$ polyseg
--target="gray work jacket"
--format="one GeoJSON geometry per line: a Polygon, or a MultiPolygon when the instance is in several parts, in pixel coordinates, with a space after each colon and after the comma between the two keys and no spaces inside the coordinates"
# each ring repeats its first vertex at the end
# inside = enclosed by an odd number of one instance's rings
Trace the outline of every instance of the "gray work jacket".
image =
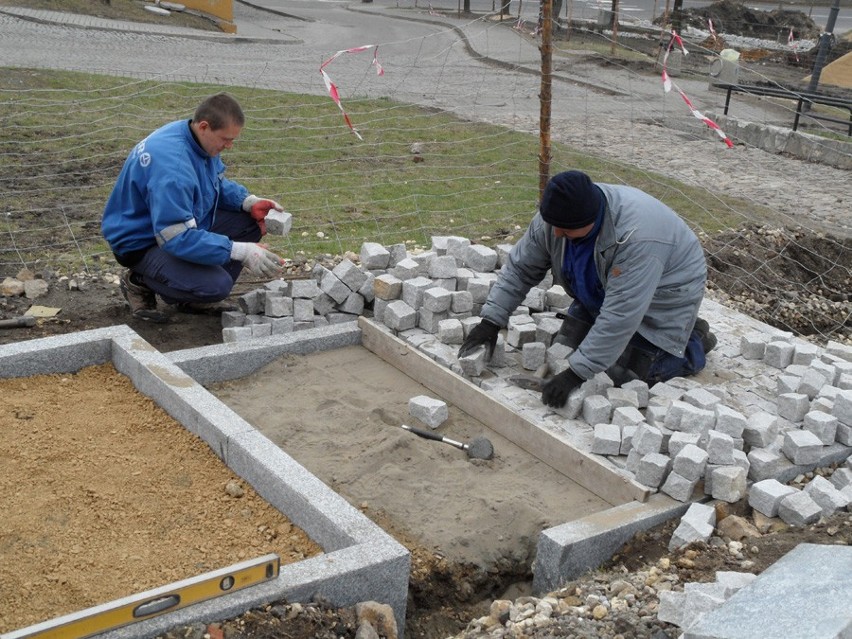
{"type": "MultiPolygon", "coordinates": [[[[603,306],[588,335],[568,360],[570,366],[581,378],[588,379],[613,365],[625,349],[632,336],[637,332],[654,345],[682,358],[704,294],[706,279],[706,264],[703,250],[695,234],[672,209],[639,189],[620,185],[598,184],[605,196],[606,204],[602,224],[595,243],[594,260],[597,274],[605,290],[603,306]]],[[[523,236],[513,248],[479,315],[504,328],[513,311],[520,305],[531,288],[540,283],[550,268],[555,282],[574,295],[563,275],[562,266],[567,239],[556,237],[552,228],[537,212],[523,236]]]]}

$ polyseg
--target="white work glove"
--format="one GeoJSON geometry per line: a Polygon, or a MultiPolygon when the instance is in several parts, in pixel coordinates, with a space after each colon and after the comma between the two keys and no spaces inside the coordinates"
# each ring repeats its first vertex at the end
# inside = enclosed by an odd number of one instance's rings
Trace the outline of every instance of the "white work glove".
{"type": "Polygon", "coordinates": [[[241,206],[243,211],[248,212],[256,222],[260,228],[262,235],[266,234],[265,218],[271,209],[279,211],[283,211],[283,207],[275,201],[267,198],[260,198],[254,195],[248,195],[244,200],[241,206]]]}
{"type": "Polygon", "coordinates": [[[283,260],[275,254],[267,250],[263,245],[247,242],[233,242],[231,253],[231,259],[242,262],[244,266],[257,275],[270,278],[275,277],[281,273],[281,267],[283,260]]]}

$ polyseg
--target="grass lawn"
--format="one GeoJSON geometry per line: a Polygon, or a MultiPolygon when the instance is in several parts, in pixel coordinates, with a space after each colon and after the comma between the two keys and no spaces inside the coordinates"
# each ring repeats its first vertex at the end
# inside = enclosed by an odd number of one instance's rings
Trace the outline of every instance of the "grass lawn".
{"type": "MultiPolygon", "coordinates": [[[[253,193],[278,199],[295,218],[290,236],[271,239],[270,244],[286,253],[302,251],[309,255],[358,251],[363,241],[428,245],[431,234],[460,235],[491,244],[517,239],[535,210],[538,199],[539,136],[462,120],[450,114],[385,100],[349,100],[345,106],[364,140],[352,135],[330,98],[237,87],[144,81],[72,72],[0,68],[0,98],[6,135],[0,141],[0,205],[6,213],[0,231],[11,238],[15,253],[49,262],[107,250],[99,235],[100,212],[129,150],[149,132],[171,120],[191,117],[196,104],[205,96],[225,88],[243,104],[248,121],[234,148],[223,153],[229,176],[245,184],[253,193]],[[70,231],[74,241],[56,241],[70,231]]],[[[710,232],[740,224],[749,205],[668,179],[555,144],[552,149],[551,174],[569,168],[585,169],[595,180],[629,183],[664,200],[696,228],[710,232]]]]}

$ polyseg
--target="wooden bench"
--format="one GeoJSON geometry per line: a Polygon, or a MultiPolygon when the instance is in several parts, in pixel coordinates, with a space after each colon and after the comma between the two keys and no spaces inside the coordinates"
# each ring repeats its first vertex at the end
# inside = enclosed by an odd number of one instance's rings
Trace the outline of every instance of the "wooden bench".
{"type": "Polygon", "coordinates": [[[801,116],[842,124],[848,127],[848,135],[852,137],[852,98],[847,98],[806,91],[796,91],[779,87],[774,87],[727,83],[714,83],[712,86],[726,90],[726,97],[724,109],[724,115],[728,114],[731,96],[735,92],[756,96],[780,98],[792,100],[797,103],[792,131],[797,131],[801,116]],[[820,104],[837,108],[847,109],[850,114],[848,120],[832,116],[812,113],[810,107],[815,104],[820,104]]]}

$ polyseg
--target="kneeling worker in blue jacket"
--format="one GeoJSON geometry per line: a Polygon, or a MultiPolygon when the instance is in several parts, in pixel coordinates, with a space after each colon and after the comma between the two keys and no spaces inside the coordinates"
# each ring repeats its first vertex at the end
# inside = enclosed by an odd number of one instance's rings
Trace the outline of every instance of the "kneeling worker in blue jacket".
{"type": "Polygon", "coordinates": [[[703,250],[695,234],[672,209],[639,189],[621,185],[597,184],[581,171],[568,171],[555,175],[545,187],[538,211],[524,235],[512,249],[482,309],[480,323],[470,331],[459,351],[460,358],[485,345],[491,357],[498,333],[529,292],[552,270],[554,283],[562,286],[573,299],[556,340],[575,349],[568,358],[568,368],[543,383],[542,402],[553,407],[563,407],[572,389],[604,370],[619,384],[638,378],[652,384],[676,377],[696,374],[705,367],[705,356],[717,342],[706,321],[697,316],[704,294],[707,271],[703,250]]]}
{"type": "Polygon", "coordinates": [[[239,103],[230,94],[220,93],[207,98],[197,107],[192,119],[172,122],[156,130],[133,148],[125,162],[104,209],[101,230],[117,260],[126,269],[120,280],[121,290],[135,318],[156,322],[168,322],[168,316],[158,309],[156,294],[179,311],[193,313],[220,312],[228,306],[219,303],[229,295],[243,267],[262,277],[272,278],[280,275],[283,260],[258,242],[265,232],[265,217],[271,209],[284,210],[277,202],[249,194],[246,187],[225,177],[225,165],[219,156],[223,150],[231,148],[244,126],[245,118],[239,103]]]}

